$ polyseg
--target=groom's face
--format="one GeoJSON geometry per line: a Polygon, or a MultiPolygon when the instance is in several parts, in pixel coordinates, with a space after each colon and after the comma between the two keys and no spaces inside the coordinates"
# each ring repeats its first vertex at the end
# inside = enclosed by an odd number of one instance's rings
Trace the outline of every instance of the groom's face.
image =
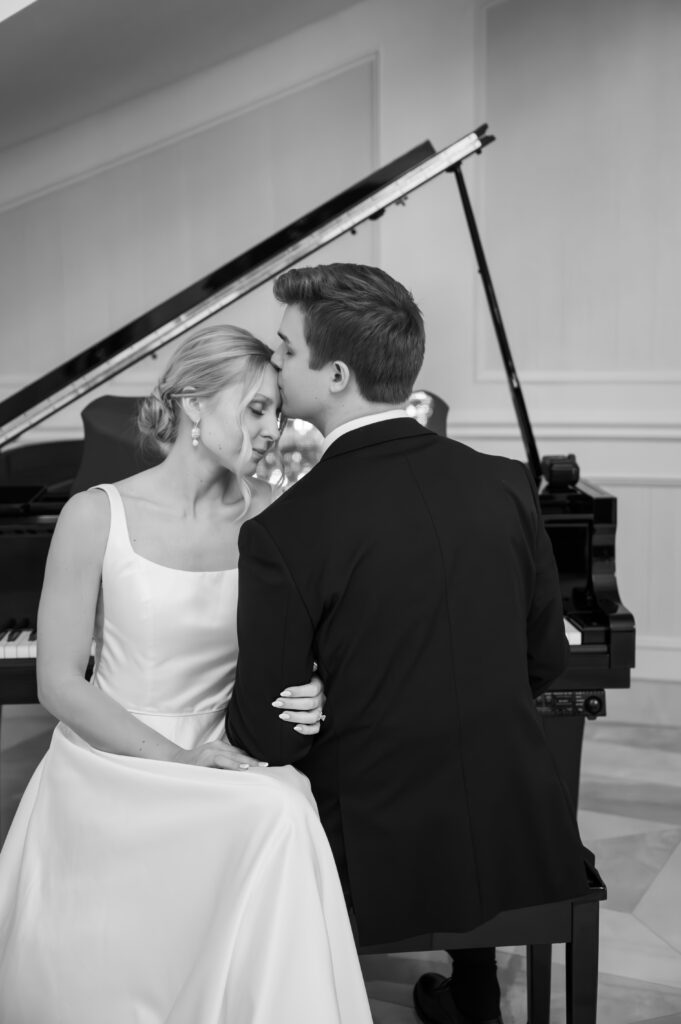
{"type": "Polygon", "coordinates": [[[325,387],[327,375],[324,368],[317,370],[311,369],[309,365],[310,352],[304,335],[304,318],[300,309],[294,305],[288,305],[285,309],[278,333],[281,343],[272,358],[272,363],[278,371],[278,379],[282,401],[282,410],[285,416],[299,418],[315,423],[328,391],[325,387]]]}

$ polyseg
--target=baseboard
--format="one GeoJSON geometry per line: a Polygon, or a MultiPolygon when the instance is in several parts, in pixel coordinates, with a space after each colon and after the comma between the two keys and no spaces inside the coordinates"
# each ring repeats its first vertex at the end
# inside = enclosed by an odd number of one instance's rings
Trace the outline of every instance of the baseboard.
{"type": "Polygon", "coordinates": [[[681,727],[681,681],[644,679],[634,674],[630,688],[625,690],[608,690],[606,694],[607,721],[631,724],[681,727]]]}
{"type": "Polygon", "coordinates": [[[635,676],[640,679],[657,680],[681,684],[681,638],[674,636],[637,635],[635,676]]]}

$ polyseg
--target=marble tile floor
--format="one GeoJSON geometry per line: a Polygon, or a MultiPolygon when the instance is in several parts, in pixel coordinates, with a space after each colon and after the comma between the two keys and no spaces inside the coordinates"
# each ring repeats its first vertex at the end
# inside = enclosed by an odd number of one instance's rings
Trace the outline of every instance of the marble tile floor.
{"type": "MultiPolygon", "coordinates": [[[[585,843],[595,852],[599,869],[608,884],[609,900],[602,906],[598,1024],[681,1024],[681,728],[622,724],[605,719],[587,724],[583,753],[579,821],[585,843]]],[[[2,842],[29,776],[48,745],[53,722],[39,706],[4,707],[0,747],[0,838],[2,842]]],[[[366,956],[361,959],[375,1024],[417,1024],[411,1000],[412,985],[424,970],[447,971],[448,957],[442,952],[366,956]]],[[[499,976],[503,994],[503,1013],[506,1024],[526,1024],[524,948],[505,948],[498,951],[499,976]]],[[[554,947],[551,1024],[565,1023],[563,972],[564,948],[554,947]]]]}

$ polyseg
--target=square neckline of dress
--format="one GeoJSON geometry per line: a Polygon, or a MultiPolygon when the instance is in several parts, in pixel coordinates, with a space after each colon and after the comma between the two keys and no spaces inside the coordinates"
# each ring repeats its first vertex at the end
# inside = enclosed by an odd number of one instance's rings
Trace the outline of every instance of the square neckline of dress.
{"type": "Polygon", "coordinates": [[[122,533],[132,555],[136,558],[151,566],[166,571],[187,574],[196,576],[207,575],[219,575],[238,572],[238,565],[233,567],[215,570],[196,570],[173,567],[159,563],[140,554],[133,547],[129,532],[126,510],[123,497],[114,483],[98,485],[95,489],[100,489],[109,494],[109,488],[114,492],[119,503],[122,520],[122,533]]]}

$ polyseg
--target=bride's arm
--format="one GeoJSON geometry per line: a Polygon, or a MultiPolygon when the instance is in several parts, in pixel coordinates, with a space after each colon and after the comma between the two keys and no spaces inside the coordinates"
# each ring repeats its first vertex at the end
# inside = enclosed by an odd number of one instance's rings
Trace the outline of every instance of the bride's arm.
{"type": "Polygon", "coordinates": [[[209,766],[231,768],[259,762],[227,744],[207,744],[193,751],[186,751],[143,723],[115,701],[84,678],[89,658],[104,555],[109,527],[109,506],[107,496],[99,490],[75,495],[65,506],[58,520],[48,556],[38,615],[38,643],[37,666],[38,694],[40,702],[50,713],[70,727],[94,747],[108,752],[158,760],[176,760],[209,766]]]}

